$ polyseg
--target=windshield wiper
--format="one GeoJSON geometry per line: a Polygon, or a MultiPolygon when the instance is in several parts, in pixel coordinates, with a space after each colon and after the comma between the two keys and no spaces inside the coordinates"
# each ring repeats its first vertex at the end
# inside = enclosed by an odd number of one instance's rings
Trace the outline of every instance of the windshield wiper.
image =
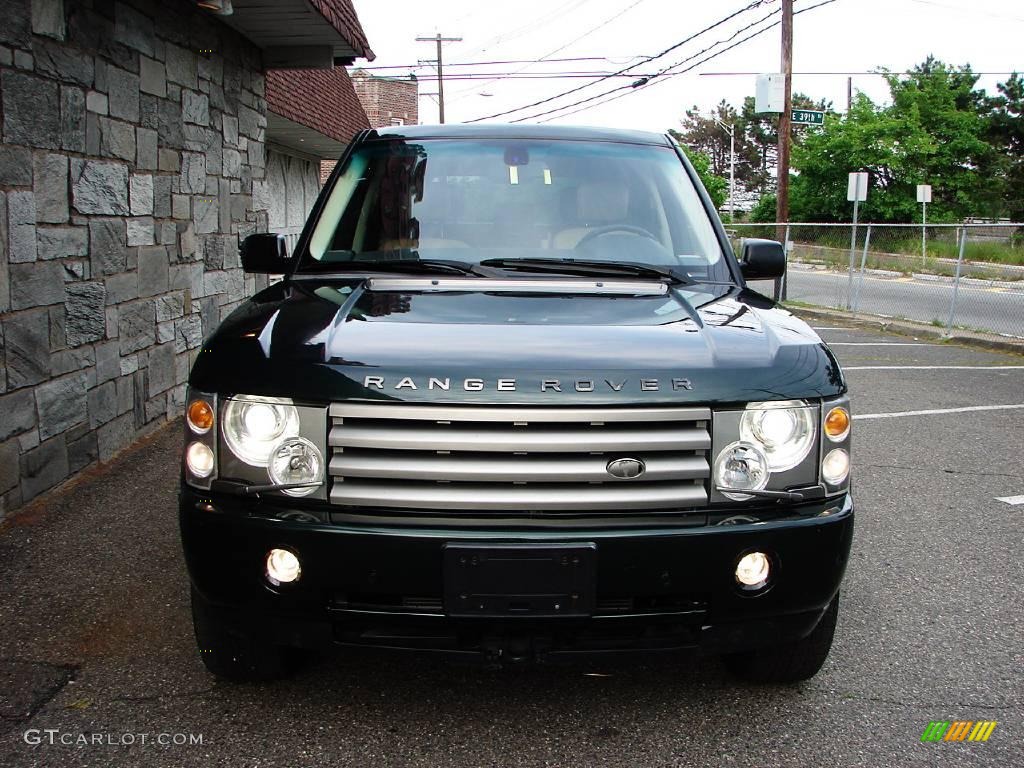
{"type": "Polygon", "coordinates": [[[668,267],[630,262],[608,262],[587,260],[539,258],[495,258],[483,260],[480,264],[486,267],[492,267],[509,270],[536,272],[549,272],[587,276],[607,276],[622,275],[666,279],[673,284],[693,284],[693,280],[684,272],[668,267]]]}
{"type": "Polygon", "coordinates": [[[321,274],[328,271],[405,272],[421,274],[435,274],[439,272],[464,275],[473,275],[493,278],[491,271],[478,269],[477,264],[455,260],[431,259],[418,258],[367,260],[350,260],[325,263],[314,272],[321,274]]]}

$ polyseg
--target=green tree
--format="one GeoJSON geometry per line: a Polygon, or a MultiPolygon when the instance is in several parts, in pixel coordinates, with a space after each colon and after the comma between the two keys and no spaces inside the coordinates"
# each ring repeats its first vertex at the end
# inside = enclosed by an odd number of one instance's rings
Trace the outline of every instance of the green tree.
{"type": "Polygon", "coordinates": [[[732,106],[722,100],[711,114],[702,113],[696,105],[687,111],[681,125],[683,131],[675,133],[680,144],[708,156],[712,173],[725,178],[730,174],[731,144],[729,126],[734,126],[736,137],[735,177],[738,191],[749,187],[749,182],[759,163],[759,157],[756,147],[748,140],[743,119],[732,106]]]}
{"type": "Polygon", "coordinates": [[[996,154],[986,139],[985,96],[974,88],[977,78],[968,67],[952,68],[930,57],[906,76],[886,75],[892,99],[892,106],[880,107],[863,94],[858,95],[844,119],[827,115],[824,130],[809,133],[803,143],[794,147],[790,208],[794,219],[814,221],[848,221],[851,205],[846,201],[847,179],[851,171],[866,171],[869,175],[869,195],[862,207],[864,219],[885,222],[914,222],[921,213],[916,200],[916,184],[927,183],[933,185],[933,202],[929,210],[934,220],[990,215],[1000,206],[998,190],[994,191],[991,176],[996,167],[996,154]]]}
{"type": "Polygon", "coordinates": [[[728,194],[728,181],[724,178],[715,174],[711,166],[711,159],[707,154],[693,149],[684,144],[680,132],[671,129],[669,133],[680,146],[686,156],[690,161],[707,191],[716,209],[722,208],[728,194]]]}
{"type": "Polygon", "coordinates": [[[1014,221],[1024,221],[1024,78],[1015,72],[1006,82],[998,84],[999,95],[990,100],[988,137],[998,152],[1004,204],[1003,209],[1006,215],[1014,221]]]}
{"type": "MultiPolygon", "coordinates": [[[[743,181],[746,189],[764,193],[774,189],[776,179],[779,115],[775,113],[759,113],[755,111],[755,97],[749,96],[744,99],[740,114],[740,118],[746,142],[753,150],[754,158],[749,167],[744,169],[743,181]]],[[[823,111],[827,113],[833,113],[832,103],[824,99],[816,100],[803,93],[794,93],[793,98],[793,108],[823,111]]],[[[794,146],[802,143],[805,137],[819,129],[811,128],[794,128],[792,138],[794,146]]]]}

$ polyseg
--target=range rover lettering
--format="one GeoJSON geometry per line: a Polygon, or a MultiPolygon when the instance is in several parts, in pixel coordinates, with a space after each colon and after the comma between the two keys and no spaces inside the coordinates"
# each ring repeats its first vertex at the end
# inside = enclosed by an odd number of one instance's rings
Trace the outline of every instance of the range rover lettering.
{"type": "Polygon", "coordinates": [[[786,683],[815,675],[829,654],[853,529],[849,401],[846,380],[832,352],[804,322],[747,284],[783,276],[783,247],[767,240],[745,240],[738,257],[692,167],[670,137],[639,132],[531,126],[402,126],[363,132],[354,139],[324,187],[292,252],[281,235],[257,234],[245,238],[240,251],[247,272],[280,276],[237,309],[207,338],[190,374],[179,512],[200,656],[212,673],[231,679],[268,679],[286,672],[297,648],[364,646],[447,652],[497,662],[556,660],[609,652],[711,651],[744,679],[786,683]]]}

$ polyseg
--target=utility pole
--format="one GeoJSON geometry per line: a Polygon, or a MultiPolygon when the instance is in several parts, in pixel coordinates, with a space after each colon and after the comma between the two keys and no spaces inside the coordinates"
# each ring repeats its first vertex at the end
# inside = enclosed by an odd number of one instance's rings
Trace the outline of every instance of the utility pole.
{"type": "Polygon", "coordinates": [[[781,225],[789,221],[789,184],[792,102],[792,54],[793,32],[793,0],[782,0],[782,28],[781,65],[784,76],[784,110],[780,116],[778,138],[777,201],[776,219],[781,225]]]}
{"type": "Polygon", "coordinates": [[[852,109],[853,87],[852,82],[852,76],[847,78],[847,114],[849,117],[849,114],[852,109]]]}
{"type": "Polygon", "coordinates": [[[439,32],[433,37],[418,37],[414,39],[418,42],[436,42],[436,56],[439,109],[439,123],[444,124],[445,120],[444,102],[443,81],[442,43],[447,42],[457,42],[462,41],[462,37],[443,37],[439,32]]]}

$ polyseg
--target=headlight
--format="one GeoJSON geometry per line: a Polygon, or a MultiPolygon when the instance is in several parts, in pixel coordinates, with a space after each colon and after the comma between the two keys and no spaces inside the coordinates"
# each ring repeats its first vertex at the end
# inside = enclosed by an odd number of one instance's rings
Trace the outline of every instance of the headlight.
{"type": "Polygon", "coordinates": [[[740,441],[755,444],[762,448],[771,472],[781,472],[794,468],[806,458],[814,445],[816,436],[815,410],[799,401],[772,401],[749,404],[740,421],[740,441]]]}
{"type": "Polygon", "coordinates": [[[214,470],[215,460],[214,453],[210,447],[200,442],[196,441],[191,443],[186,450],[186,463],[190,472],[197,478],[206,478],[210,476],[214,470]]]}
{"type": "MultiPolygon", "coordinates": [[[[292,437],[284,440],[274,447],[269,458],[268,473],[272,483],[279,484],[319,483],[323,480],[324,464],[322,454],[311,441],[300,437],[292,437]]],[[[317,490],[317,484],[305,487],[281,489],[285,494],[296,496],[305,496],[317,490]]]]}
{"type": "Polygon", "coordinates": [[[849,475],[850,469],[850,455],[845,449],[837,448],[829,452],[825,457],[822,463],[822,477],[830,484],[836,486],[840,485],[846,480],[849,475]]]}
{"type": "Polygon", "coordinates": [[[253,466],[266,467],[275,445],[285,438],[297,436],[299,432],[299,413],[289,399],[263,398],[246,395],[239,395],[227,401],[223,416],[222,434],[229,449],[242,461],[253,466]]]}
{"type": "Polygon", "coordinates": [[[765,489],[770,475],[766,455],[755,445],[737,442],[729,445],[719,453],[715,463],[714,476],[716,488],[726,497],[738,501],[744,501],[752,497],[742,491],[755,491],[765,489]]]}

